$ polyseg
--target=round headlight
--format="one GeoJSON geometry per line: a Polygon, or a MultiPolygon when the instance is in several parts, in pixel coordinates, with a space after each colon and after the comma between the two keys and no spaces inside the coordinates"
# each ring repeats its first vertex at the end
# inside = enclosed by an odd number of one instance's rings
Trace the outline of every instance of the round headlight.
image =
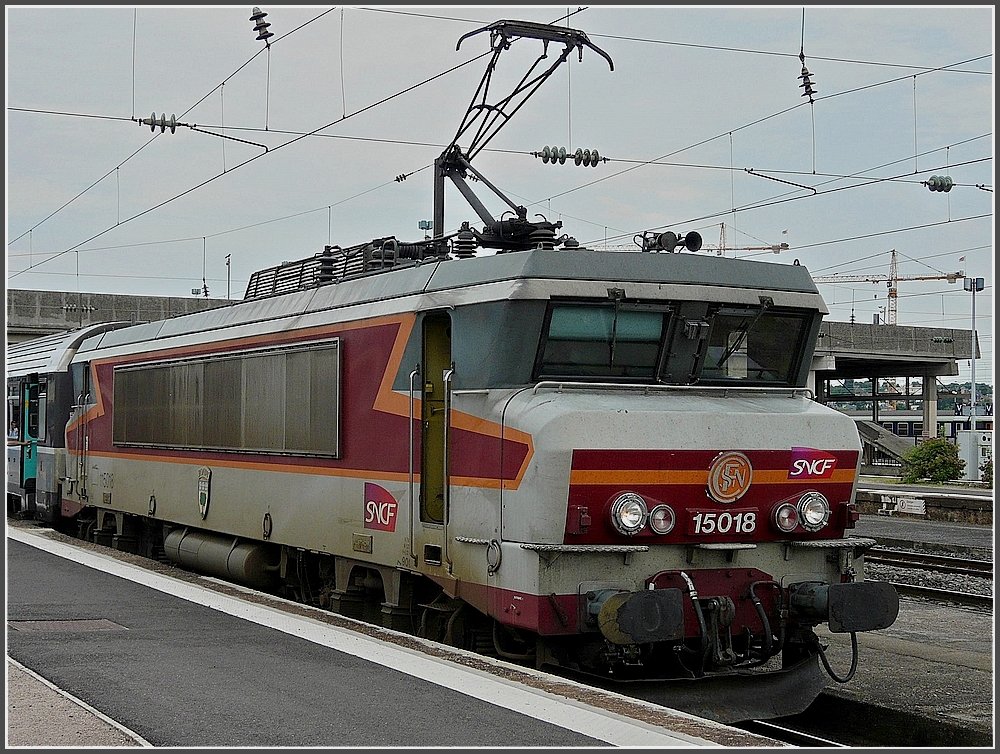
{"type": "Polygon", "coordinates": [[[636,493],[626,492],[615,498],[611,507],[611,520],[614,528],[622,534],[633,535],[640,531],[646,523],[647,511],[645,503],[642,497],[636,493]]]}
{"type": "Polygon", "coordinates": [[[649,514],[649,526],[656,534],[667,534],[673,529],[676,521],[675,513],[669,506],[660,504],[653,508],[649,514]]]}
{"type": "Polygon", "coordinates": [[[808,531],[817,531],[827,524],[830,516],[830,506],[826,498],[818,492],[808,492],[799,499],[798,509],[801,526],[808,531]]]}
{"type": "Polygon", "coordinates": [[[796,507],[788,503],[779,506],[775,511],[774,520],[778,529],[784,532],[790,532],[794,530],[798,524],[799,520],[799,515],[796,507]]]}

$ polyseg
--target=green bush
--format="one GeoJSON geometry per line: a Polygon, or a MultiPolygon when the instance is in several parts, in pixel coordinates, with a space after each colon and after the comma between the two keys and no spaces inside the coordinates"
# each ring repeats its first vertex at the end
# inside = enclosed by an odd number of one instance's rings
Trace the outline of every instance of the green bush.
{"type": "Polygon", "coordinates": [[[924,441],[913,448],[902,458],[902,482],[914,482],[925,479],[935,482],[943,482],[960,478],[963,474],[965,467],[965,461],[959,458],[957,446],[942,438],[937,438],[924,441]]]}
{"type": "Polygon", "coordinates": [[[992,490],[993,487],[993,459],[991,454],[980,468],[981,474],[980,481],[992,490]]]}

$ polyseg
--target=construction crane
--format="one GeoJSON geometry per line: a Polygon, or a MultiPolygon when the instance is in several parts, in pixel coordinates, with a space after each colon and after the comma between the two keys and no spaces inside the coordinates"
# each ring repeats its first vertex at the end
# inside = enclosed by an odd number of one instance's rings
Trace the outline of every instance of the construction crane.
{"type": "Polygon", "coordinates": [[[897,253],[893,248],[890,253],[890,267],[888,275],[842,275],[814,276],[812,281],[820,283],[857,282],[886,282],[888,286],[888,307],[887,324],[896,325],[897,315],[898,281],[905,280],[911,281],[932,280],[946,280],[950,283],[955,283],[958,279],[966,277],[964,271],[927,275],[900,276],[898,272],[897,253]]]}
{"type": "Polygon", "coordinates": [[[725,251],[747,250],[748,251],[770,251],[776,254],[789,249],[789,245],[785,242],[765,246],[747,247],[726,247],[726,232],[725,223],[720,223],[720,239],[717,251],[717,255],[723,256],[725,251]]]}

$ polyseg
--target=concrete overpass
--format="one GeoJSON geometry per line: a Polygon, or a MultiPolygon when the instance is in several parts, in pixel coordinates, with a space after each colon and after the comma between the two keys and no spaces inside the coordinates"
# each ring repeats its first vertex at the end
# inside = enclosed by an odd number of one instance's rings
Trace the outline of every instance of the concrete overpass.
{"type": "Polygon", "coordinates": [[[13,343],[37,337],[63,332],[93,324],[116,321],[143,323],[231,304],[229,300],[194,296],[186,297],[166,297],[8,289],[6,293],[6,343],[13,343]]]}
{"type": "Polygon", "coordinates": [[[872,422],[878,422],[879,401],[921,402],[923,411],[924,436],[932,437],[937,425],[937,377],[958,375],[958,361],[981,357],[971,330],[834,322],[827,321],[821,325],[811,376],[818,402],[835,404],[839,401],[873,401],[872,422]],[[831,383],[854,379],[871,380],[872,394],[832,396],[831,383]],[[885,391],[879,382],[889,378],[895,384],[895,378],[904,378],[904,390],[885,391]],[[919,378],[919,391],[910,388],[910,378],[919,378]]]}

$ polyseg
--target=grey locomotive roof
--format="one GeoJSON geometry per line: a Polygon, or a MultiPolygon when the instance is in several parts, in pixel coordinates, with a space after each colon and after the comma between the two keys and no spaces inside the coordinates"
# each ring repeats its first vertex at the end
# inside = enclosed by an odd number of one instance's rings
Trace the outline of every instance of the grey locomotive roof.
{"type": "Polygon", "coordinates": [[[428,261],[346,279],[338,282],[275,296],[235,302],[231,305],[105,333],[81,349],[122,345],[176,336],[194,332],[299,316],[305,313],[426,293],[438,293],[505,281],[526,280],[565,280],[656,283],[755,289],[813,294],[818,292],[807,270],[801,266],[677,253],[566,251],[534,250],[443,261],[428,261]]]}
{"type": "Polygon", "coordinates": [[[126,326],[128,322],[108,322],[46,336],[35,338],[8,346],[6,358],[6,377],[14,377],[37,373],[52,373],[66,371],[80,344],[95,335],[126,326]]]}
{"type": "Polygon", "coordinates": [[[598,252],[586,250],[520,252],[448,261],[436,270],[428,290],[437,290],[515,278],[601,280],[613,282],[641,282],[729,286],[816,293],[817,289],[806,269],[800,266],[724,258],[702,254],[636,252],[598,252]]]}

